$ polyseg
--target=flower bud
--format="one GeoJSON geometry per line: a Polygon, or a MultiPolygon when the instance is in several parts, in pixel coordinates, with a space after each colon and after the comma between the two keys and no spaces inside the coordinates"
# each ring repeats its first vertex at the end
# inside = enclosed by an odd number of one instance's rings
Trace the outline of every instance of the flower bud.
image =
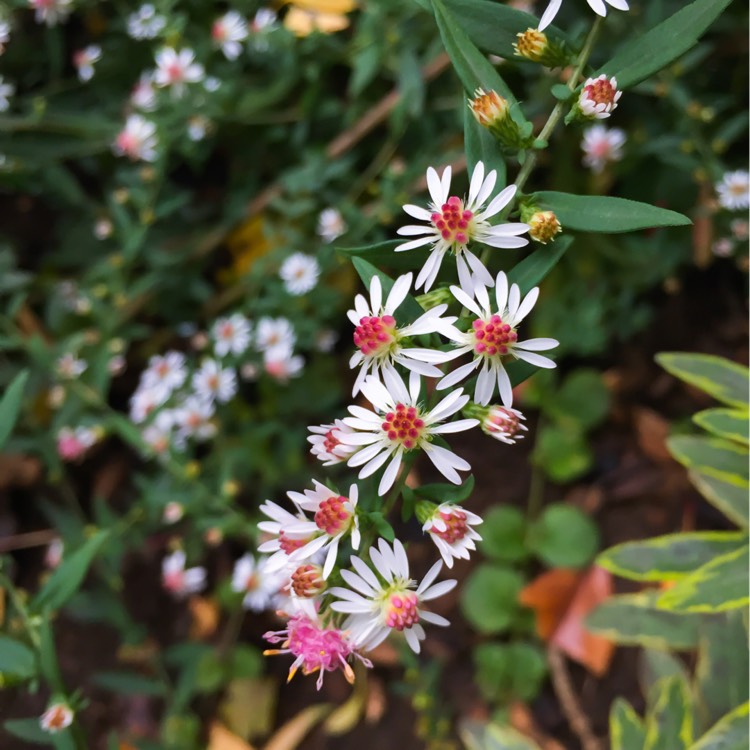
{"type": "Polygon", "coordinates": [[[562,231],[561,225],[554,212],[550,211],[540,211],[538,210],[523,220],[529,225],[529,236],[534,240],[542,244],[546,244],[547,242],[554,241],[556,235],[562,231]]]}
{"type": "Polygon", "coordinates": [[[446,304],[452,302],[454,298],[449,289],[444,287],[440,287],[432,290],[430,292],[417,296],[416,299],[417,303],[426,311],[434,308],[441,304],[446,304]]]}
{"type": "Polygon", "coordinates": [[[580,93],[579,98],[565,121],[569,122],[574,119],[603,119],[608,118],[613,110],[617,107],[617,103],[623,93],[617,89],[617,82],[615,77],[608,79],[605,73],[595,79],[591,78],[587,79],[580,93]]]}
{"type": "Polygon", "coordinates": [[[537,29],[529,28],[525,31],[517,34],[518,41],[513,44],[515,55],[551,68],[564,67],[571,61],[571,55],[568,49],[562,44],[550,41],[546,34],[537,29]]]}
{"type": "Polygon", "coordinates": [[[321,566],[313,564],[302,564],[292,573],[291,578],[290,586],[295,595],[301,598],[313,598],[317,596],[325,590],[327,584],[323,576],[323,570],[321,566]]]}
{"type": "Polygon", "coordinates": [[[425,500],[421,500],[416,504],[415,513],[418,520],[421,524],[425,524],[430,519],[434,516],[438,509],[438,507],[435,503],[425,500]]]}
{"type": "Polygon", "coordinates": [[[520,432],[527,431],[527,427],[520,422],[526,418],[519,410],[498,405],[492,405],[486,409],[486,412],[481,424],[482,431],[499,441],[511,444],[524,437],[520,432]]]}
{"type": "Polygon", "coordinates": [[[510,115],[510,106],[507,100],[502,97],[493,90],[486,92],[479,87],[475,92],[474,98],[468,101],[468,105],[478,123],[489,130],[502,145],[511,149],[528,148],[530,144],[529,138],[522,136],[519,126],[510,115]]]}

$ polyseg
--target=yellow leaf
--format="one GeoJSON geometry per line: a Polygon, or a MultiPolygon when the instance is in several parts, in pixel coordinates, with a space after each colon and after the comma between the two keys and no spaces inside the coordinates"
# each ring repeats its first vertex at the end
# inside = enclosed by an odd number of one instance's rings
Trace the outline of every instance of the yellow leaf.
{"type": "Polygon", "coordinates": [[[245,274],[256,261],[268,254],[273,247],[265,235],[263,218],[259,216],[255,216],[246,220],[231,232],[226,238],[228,248],[233,257],[231,268],[222,270],[219,275],[219,280],[223,283],[230,283],[245,274]]]}
{"type": "Polygon", "coordinates": [[[295,750],[312,728],[331,712],[332,704],[317,704],[304,709],[280,728],[269,740],[263,750],[295,750]]]}
{"type": "Polygon", "coordinates": [[[278,682],[272,678],[255,679],[247,678],[239,678],[231,681],[227,688],[226,695],[220,707],[219,712],[226,725],[236,734],[246,738],[251,736],[267,734],[273,727],[278,688],[278,682]],[[252,710],[247,709],[252,706],[252,710]]]}
{"type": "Polygon", "coordinates": [[[356,676],[353,693],[346,702],[332,712],[323,725],[323,730],[330,735],[342,735],[354,728],[364,714],[368,696],[367,670],[359,663],[354,663],[354,669],[356,676]]]}
{"type": "Polygon", "coordinates": [[[252,746],[230,731],[218,722],[213,722],[210,728],[209,735],[209,742],[207,750],[255,750],[252,746]]]}
{"type": "Polygon", "coordinates": [[[315,31],[328,34],[337,32],[346,29],[350,22],[346,15],[310,12],[293,6],[284,18],[284,26],[297,36],[304,37],[315,31]]]}

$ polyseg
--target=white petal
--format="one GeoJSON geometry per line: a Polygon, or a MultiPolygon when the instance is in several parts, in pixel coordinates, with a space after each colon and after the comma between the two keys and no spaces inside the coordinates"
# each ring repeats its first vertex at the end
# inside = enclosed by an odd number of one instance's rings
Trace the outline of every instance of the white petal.
{"type": "Polygon", "coordinates": [[[437,390],[443,390],[452,386],[459,382],[469,375],[479,364],[479,360],[472,360],[472,361],[454,370],[437,383],[437,390]]]}
{"type": "Polygon", "coordinates": [[[387,297],[384,309],[387,314],[392,314],[399,307],[406,297],[411,287],[413,276],[411,272],[397,278],[387,297]]]}
{"type": "Polygon", "coordinates": [[[431,566],[431,567],[425,575],[416,591],[417,595],[421,597],[422,593],[427,591],[442,569],[442,561],[438,561],[431,566]]]}
{"type": "Polygon", "coordinates": [[[520,322],[528,315],[535,305],[539,295],[539,291],[538,287],[534,287],[526,296],[516,312],[514,318],[514,325],[520,322]]]}
{"type": "Polygon", "coordinates": [[[485,170],[483,162],[479,160],[474,168],[471,179],[467,204],[467,208],[471,209],[474,204],[476,197],[479,193],[483,183],[485,170]]]}
{"type": "Polygon", "coordinates": [[[497,380],[499,393],[504,406],[511,407],[513,398],[512,387],[508,374],[501,364],[497,369],[497,380]]]}
{"type": "Polygon", "coordinates": [[[422,593],[420,597],[421,601],[428,601],[439,597],[451,590],[456,586],[457,581],[453,579],[442,581],[434,585],[422,593]]]}
{"type": "Polygon", "coordinates": [[[431,221],[431,212],[424,208],[411,204],[402,205],[403,210],[409,215],[419,220],[431,221]]]}
{"type": "Polygon", "coordinates": [[[556,367],[556,363],[552,360],[548,358],[538,354],[530,352],[526,352],[522,350],[519,350],[515,353],[517,357],[537,367],[548,369],[552,369],[556,367]]]}
{"type": "MultiPolygon", "coordinates": [[[[380,584],[375,579],[375,584],[371,586],[369,581],[346,569],[342,569],[341,572],[342,577],[349,586],[367,597],[373,597],[380,588],[380,584]]],[[[343,596],[345,589],[334,595],[343,596]]],[[[353,564],[355,559],[360,559],[353,556],[351,560],[353,564]]],[[[351,599],[357,601],[350,596],[345,598],[351,599]]]]}
{"type": "Polygon", "coordinates": [[[472,297],[472,296],[466,293],[459,287],[455,286],[451,286],[450,289],[454,297],[465,307],[479,317],[483,317],[483,313],[472,297]]]}
{"type": "Polygon", "coordinates": [[[429,413],[429,417],[426,421],[428,425],[442,420],[453,414],[457,411],[459,411],[469,398],[464,396],[463,389],[458,389],[449,394],[438,403],[429,413]]]}
{"type": "Polygon", "coordinates": [[[395,481],[397,475],[401,465],[402,455],[402,451],[396,451],[396,452],[384,473],[379,484],[378,493],[381,496],[385,494],[391,487],[395,481]]]}
{"type": "Polygon", "coordinates": [[[394,252],[401,252],[411,250],[431,243],[436,239],[434,235],[424,237],[401,244],[394,248],[394,252]]]}
{"type": "Polygon", "coordinates": [[[446,627],[450,625],[450,621],[443,617],[434,613],[426,611],[420,611],[420,619],[431,624],[443,627],[446,627]]]}
{"type": "Polygon", "coordinates": [[[482,405],[487,405],[491,401],[494,390],[495,373],[485,365],[479,373],[475,386],[474,401],[482,405]]]}
{"type": "Polygon", "coordinates": [[[551,349],[556,347],[560,344],[557,340],[550,338],[535,338],[520,342],[519,342],[514,345],[514,349],[521,349],[529,351],[542,351],[551,349]]]}
{"type": "Polygon", "coordinates": [[[451,166],[447,166],[444,170],[441,179],[441,203],[445,203],[448,199],[450,192],[450,186],[451,182],[452,170],[451,166]]]}
{"type": "Polygon", "coordinates": [[[523,247],[529,244],[528,240],[524,238],[510,236],[496,236],[492,235],[484,238],[483,243],[493,247],[511,249],[523,247]]]}
{"type": "Polygon", "coordinates": [[[435,230],[432,226],[418,225],[408,225],[401,227],[397,230],[397,234],[401,236],[411,236],[427,234],[434,234],[435,230]]]}
{"type": "Polygon", "coordinates": [[[493,170],[488,173],[488,174],[476,198],[476,208],[479,208],[488,198],[494,189],[497,178],[497,172],[493,170]]]}
{"type": "Polygon", "coordinates": [[[467,430],[477,426],[481,423],[476,419],[462,419],[456,421],[437,426],[430,431],[434,434],[440,434],[453,433],[467,430]]]}
{"type": "Polygon", "coordinates": [[[433,167],[429,167],[426,173],[426,177],[428,189],[433,202],[438,207],[444,203],[445,199],[442,194],[442,188],[440,179],[436,171],[433,167]]]}
{"type": "Polygon", "coordinates": [[[497,277],[495,291],[496,300],[498,308],[498,312],[502,315],[504,312],[507,305],[508,293],[508,282],[506,274],[504,272],[500,272],[497,277]]]}
{"type": "Polygon", "coordinates": [[[379,277],[376,275],[372,277],[370,284],[370,295],[371,309],[374,315],[379,315],[382,304],[382,286],[379,277]]]}
{"type": "Polygon", "coordinates": [[[587,0],[589,5],[596,14],[603,17],[606,16],[606,6],[603,0],[587,0]]]}
{"type": "Polygon", "coordinates": [[[406,640],[411,649],[417,654],[419,654],[421,649],[420,641],[416,633],[413,628],[408,628],[403,631],[406,640]]]}
{"type": "Polygon", "coordinates": [[[481,215],[483,219],[491,218],[508,205],[515,195],[517,189],[515,185],[510,185],[503,189],[490,203],[485,211],[483,211],[481,215]]]}
{"type": "Polygon", "coordinates": [[[508,309],[510,317],[515,321],[515,317],[520,303],[520,289],[517,284],[511,284],[508,301],[508,309]]]}
{"type": "Polygon", "coordinates": [[[560,8],[562,0],[551,0],[551,1],[541,18],[539,23],[538,30],[542,31],[551,24],[560,8]]]}
{"type": "MultiPolygon", "coordinates": [[[[386,461],[390,456],[393,450],[385,449],[385,450],[367,463],[360,471],[358,475],[359,479],[363,479],[375,473],[386,461]]],[[[348,465],[352,465],[350,461],[348,465]]]]}

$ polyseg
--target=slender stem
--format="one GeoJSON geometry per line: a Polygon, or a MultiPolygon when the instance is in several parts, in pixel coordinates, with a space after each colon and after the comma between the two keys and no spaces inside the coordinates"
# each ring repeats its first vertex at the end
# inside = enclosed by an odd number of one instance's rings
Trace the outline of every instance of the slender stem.
{"type": "MultiPolygon", "coordinates": [[[[567,83],[568,89],[572,92],[577,87],[580,76],[589,59],[595,39],[602,24],[602,19],[598,15],[591,28],[578,58],[576,66],[567,83]]],[[[554,108],[538,137],[541,140],[547,141],[562,117],[568,103],[564,101],[559,101],[554,108]]],[[[519,192],[521,191],[536,163],[538,156],[537,150],[528,154],[515,182],[519,192]]]]}

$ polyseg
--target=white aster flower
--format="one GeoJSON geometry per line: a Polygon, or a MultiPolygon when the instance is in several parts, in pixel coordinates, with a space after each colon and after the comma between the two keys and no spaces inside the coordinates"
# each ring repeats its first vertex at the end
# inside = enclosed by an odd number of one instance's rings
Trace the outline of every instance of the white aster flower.
{"type": "Polygon", "coordinates": [[[267,37],[268,33],[276,27],[277,17],[276,13],[272,10],[267,8],[260,8],[250,23],[250,28],[252,35],[250,38],[250,42],[253,49],[258,52],[264,52],[268,50],[269,44],[267,37]]]}
{"type": "Polygon", "coordinates": [[[291,323],[288,319],[282,317],[276,318],[263,317],[258,321],[256,333],[255,345],[259,351],[265,351],[269,349],[274,349],[278,347],[285,347],[291,350],[296,342],[296,335],[293,327],[291,323]]]}
{"type": "Polygon", "coordinates": [[[35,10],[35,19],[37,23],[43,23],[50,27],[57,25],[58,22],[64,22],[72,9],[72,4],[73,0],[29,0],[29,6],[35,10]]]}
{"type": "Polygon", "coordinates": [[[346,425],[342,420],[336,419],[334,423],[307,427],[312,434],[306,438],[311,444],[311,453],[326,466],[334,465],[345,461],[357,450],[356,446],[347,445],[340,440],[340,434],[350,434],[355,431],[346,425]]]}
{"type": "Polygon", "coordinates": [[[90,45],[85,48],[77,51],[73,54],[73,61],[74,65],[77,69],[78,77],[81,82],[86,82],[92,79],[94,74],[94,64],[100,60],[102,52],[100,46],[96,45],[90,45]]]}
{"type": "Polygon", "coordinates": [[[192,380],[192,385],[199,398],[209,401],[215,400],[221,403],[226,403],[236,394],[238,387],[236,373],[232,368],[223,368],[216,360],[206,359],[194,374],[192,380]]]}
{"type": "Polygon", "coordinates": [[[142,73],[138,81],[131,92],[130,99],[131,104],[136,108],[145,111],[151,111],[156,108],[157,96],[153,83],[154,70],[142,73]]]}
{"type": "Polygon", "coordinates": [[[79,377],[86,370],[88,366],[86,361],[78,357],[70,351],[57,359],[56,364],[56,370],[59,377],[66,379],[74,379],[79,377]]]}
{"type": "Polygon", "coordinates": [[[5,47],[10,40],[11,25],[8,21],[4,20],[0,20],[0,55],[4,53],[5,47]]]}
{"type": "Polygon", "coordinates": [[[468,249],[469,242],[477,242],[500,248],[518,248],[528,244],[528,240],[518,236],[528,231],[528,225],[524,223],[503,223],[493,226],[488,222],[510,203],[516,192],[516,185],[507,186],[484,207],[495,186],[498,174],[493,169],[486,177],[483,162],[478,162],[472,174],[468,198],[464,200],[450,193],[451,168],[446,166],[441,178],[431,166],[427,171],[427,184],[432,202],[427,209],[407,203],[402,209],[411,216],[426,223],[426,225],[409,225],[399,228],[398,234],[404,236],[424,235],[395,247],[398,253],[431,244],[429,258],[417,276],[415,287],[428,291],[434,283],[446,252],[455,254],[460,285],[470,295],[475,279],[490,287],[493,282],[492,277],[476,255],[468,249]]]}
{"type": "Polygon", "coordinates": [[[354,308],[346,313],[355,328],[353,338],[357,350],[349,360],[350,368],[360,367],[352,392],[353,397],[358,393],[366,377],[370,374],[380,378],[383,369],[392,369],[398,364],[412,371],[428,377],[439,377],[443,374],[435,365],[449,360],[451,355],[436,350],[405,346],[405,340],[412,336],[441,332],[448,334],[456,317],[440,318],[448,307],[445,303],[427,311],[410,324],[399,328],[394,314],[410,291],[413,274],[409,273],[398,278],[393,285],[384,303],[380,279],[376,275],[371,279],[369,304],[362,294],[355,295],[354,308]]]}
{"type": "Polygon", "coordinates": [[[393,630],[403,633],[413,652],[419,653],[425,634],[421,621],[441,626],[450,625],[447,619],[421,608],[424,603],[443,595],[455,587],[456,580],[447,580],[434,584],[433,582],[442,569],[442,560],[435,563],[418,586],[410,576],[408,559],[402,544],[397,538],[391,546],[380,538],[377,549],[371,546],[369,553],[375,572],[357,556],[351,556],[351,563],[355,572],[343,570],[341,575],[350,588],[334,587],[329,592],[339,600],[330,604],[333,610],[349,614],[344,627],[358,647],[368,651],[383,642],[393,630]]]}
{"type": "Polygon", "coordinates": [[[338,334],[336,331],[329,329],[322,329],[317,334],[315,340],[315,348],[322,353],[328,353],[332,351],[338,339],[338,334]]]}
{"type": "Polygon", "coordinates": [[[214,351],[217,357],[223,358],[229,354],[240,356],[247,350],[251,340],[252,328],[249,320],[240,313],[236,313],[231,316],[217,319],[212,328],[211,333],[214,342],[214,351]]]}
{"type": "Polygon", "coordinates": [[[360,533],[356,510],[358,498],[358,488],[355,483],[350,486],[348,497],[339,495],[318,481],[313,480],[314,490],[304,490],[304,494],[291,491],[286,494],[303,513],[308,512],[313,514],[313,520],[301,519],[289,525],[287,529],[289,533],[313,538],[289,555],[290,562],[299,563],[306,561],[318,553],[325,554],[325,562],[323,568],[323,579],[327,579],[332,571],[336,560],[340,539],[351,533],[352,549],[358,549],[360,541],[360,533]]]}
{"type": "Polygon", "coordinates": [[[172,432],[178,423],[178,412],[170,409],[163,409],[157,413],[152,423],[144,428],[141,435],[144,442],[157,457],[165,456],[171,449],[182,450],[185,445],[184,436],[179,436],[172,432]]]}
{"type": "Polygon", "coordinates": [[[178,427],[177,437],[182,440],[190,438],[201,440],[208,440],[215,436],[217,429],[215,424],[211,421],[215,413],[215,409],[212,401],[195,396],[189,396],[175,411],[175,422],[178,427]]]}
{"type": "Polygon", "coordinates": [[[750,205],[750,193],[749,176],[747,170],[739,170],[726,173],[716,185],[716,189],[720,205],[724,208],[730,210],[736,210],[747,209],[750,205]]]}
{"type": "Polygon", "coordinates": [[[489,404],[496,386],[505,407],[512,407],[512,386],[503,361],[509,357],[526,361],[537,367],[552,368],[556,366],[552,360],[536,353],[556,347],[559,341],[549,338],[537,338],[519,342],[516,327],[531,312],[540,292],[536,286],[522,300],[518,284],[512,284],[509,291],[507,276],[501,271],[496,279],[495,300],[491,302],[487,289],[479,283],[475,289],[475,299],[466,295],[459,287],[451,287],[451,291],[461,304],[476,316],[468,332],[459,332],[454,341],[460,346],[453,352],[456,357],[469,352],[473,354],[472,361],[459,367],[439,381],[437,388],[441,390],[453,386],[481,367],[477,378],[473,401],[483,405],[489,404]]]}
{"type": "Polygon", "coordinates": [[[150,386],[146,386],[141,382],[136,390],[131,397],[130,402],[130,418],[135,424],[139,424],[145,421],[148,417],[168,400],[172,392],[161,383],[156,383],[150,386]]]}
{"type": "Polygon", "coordinates": [[[154,5],[148,3],[142,5],[137,11],[128,16],[127,23],[128,34],[134,39],[151,39],[155,38],[163,31],[166,26],[167,21],[163,15],[157,14],[154,5]]]}
{"type": "Polygon", "coordinates": [[[263,357],[263,364],[265,372],[279,382],[286,383],[290,378],[299,376],[304,368],[304,358],[300,355],[295,355],[291,349],[285,345],[281,345],[265,350],[263,357]]]}
{"type": "Polygon", "coordinates": [[[291,532],[291,528],[308,520],[297,507],[297,513],[293,514],[272,501],[267,501],[260,506],[260,511],[271,520],[258,522],[258,529],[271,537],[258,546],[258,552],[271,554],[268,560],[268,571],[276,571],[295,564],[289,559],[293,552],[303,547],[312,540],[314,534],[307,531],[301,532],[291,532]]]}
{"type": "Polygon", "coordinates": [[[279,275],[283,282],[286,290],[289,294],[297,296],[302,295],[310,291],[316,286],[320,273],[320,267],[316,257],[299,252],[287,257],[280,268],[279,275]]]}
{"type": "Polygon", "coordinates": [[[167,524],[171,525],[179,522],[184,516],[184,507],[181,503],[174,501],[170,501],[164,508],[162,516],[162,521],[167,524]]]}
{"type": "Polygon", "coordinates": [[[187,128],[187,134],[189,139],[194,142],[199,142],[203,140],[213,127],[211,120],[201,115],[194,115],[188,119],[187,128]]]}
{"type": "Polygon", "coordinates": [[[454,558],[461,559],[469,559],[471,551],[476,549],[475,541],[481,541],[481,536],[471,527],[482,523],[484,519],[460,506],[447,503],[443,503],[435,508],[431,516],[427,518],[422,527],[423,531],[429,534],[439,551],[447,566],[452,569],[454,558]]]}
{"type": "Polygon", "coordinates": [[[622,95],[622,91],[618,90],[615,76],[608,79],[605,73],[596,78],[587,79],[579,95],[578,106],[585,117],[596,119],[603,119],[608,118],[613,110],[617,107],[617,103],[622,95]]]}
{"type": "Polygon", "coordinates": [[[410,373],[409,390],[394,370],[384,369],[382,383],[371,375],[363,382],[362,391],[376,411],[353,405],[348,408],[352,416],[343,420],[355,433],[341,433],[338,438],[345,444],[363,447],[346,462],[353,467],[362,466],[358,478],[365,478],[373,474],[391,458],[379,483],[378,494],[383,496],[393,484],[400,468],[404,454],[414,450],[423,450],[434,465],[451,483],[460,484],[461,480],[458,471],[470,471],[470,465],[454,453],[431,442],[434,435],[463,431],[480,424],[477,419],[465,419],[439,424],[459,411],[470,399],[461,389],[452,392],[430,410],[419,403],[420,377],[415,373],[410,373]]]}
{"type": "Polygon", "coordinates": [[[269,565],[270,558],[260,555],[257,560],[254,556],[248,553],[236,561],[233,572],[231,586],[233,591],[244,593],[243,608],[258,612],[271,608],[278,596],[281,589],[287,580],[286,572],[282,570],[270,570],[269,565]]]}
{"type": "Polygon", "coordinates": [[[608,163],[621,161],[623,157],[623,147],[627,139],[625,132],[618,128],[609,129],[602,125],[593,125],[584,130],[583,139],[581,146],[584,153],[583,164],[596,173],[601,173],[608,163]]]}
{"type": "Polygon", "coordinates": [[[150,121],[137,114],[130,114],[127,119],[124,128],[116,137],[113,147],[115,154],[128,156],[132,160],[156,161],[158,154],[157,150],[158,140],[156,133],[156,125],[150,121]]]}
{"type": "Polygon", "coordinates": [[[499,441],[509,444],[513,444],[524,437],[522,433],[528,429],[522,422],[525,418],[521,411],[513,408],[497,405],[493,405],[488,408],[481,425],[482,431],[499,441]]]}
{"type": "Polygon", "coordinates": [[[318,217],[317,232],[323,241],[327,243],[331,243],[338,237],[346,232],[347,226],[339,210],[335,208],[330,207],[323,210],[318,217]]]}
{"type": "Polygon", "coordinates": [[[162,355],[154,355],[149,360],[147,368],[141,376],[141,383],[144,388],[149,389],[163,387],[170,394],[185,383],[187,376],[186,358],[184,354],[177,351],[171,350],[162,355]]]}
{"type": "Polygon", "coordinates": [[[174,97],[181,97],[185,90],[185,84],[199,82],[205,78],[205,70],[201,64],[195,62],[195,54],[191,49],[185,48],[178,52],[174,48],[166,47],[158,52],[155,59],[157,67],[154,76],[154,83],[160,87],[170,87],[174,97]]]}
{"type": "Polygon", "coordinates": [[[46,732],[51,734],[55,734],[70,726],[74,718],[74,713],[70,707],[63,703],[57,703],[48,707],[39,720],[41,728],[46,732]]]}
{"type": "MultiPolygon", "coordinates": [[[[627,11],[629,8],[627,0],[586,0],[591,9],[598,15],[604,17],[607,13],[607,4],[618,10],[627,11]]],[[[551,0],[540,20],[538,29],[541,31],[551,24],[557,14],[562,3],[562,0],[551,0]]]]}
{"type": "Polygon", "coordinates": [[[197,567],[185,569],[186,555],[182,550],[177,550],[162,560],[162,581],[164,588],[178,598],[200,592],[205,588],[206,580],[206,570],[202,567],[197,567]]]}
{"type": "Polygon", "coordinates": [[[212,26],[211,34],[213,42],[220,48],[227,59],[234,60],[238,58],[242,50],[241,42],[245,41],[249,34],[248,22],[242,15],[235,11],[229,11],[214,22],[212,26]]]}
{"type": "Polygon", "coordinates": [[[750,222],[744,219],[735,219],[730,222],[730,229],[735,240],[742,242],[747,241],[750,236],[750,222]]]}
{"type": "Polygon", "coordinates": [[[0,74],[0,112],[4,112],[8,110],[10,106],[10,98],[15,94],[15,86],[11,83],[6,83],[4,77],[0,74]]]}

